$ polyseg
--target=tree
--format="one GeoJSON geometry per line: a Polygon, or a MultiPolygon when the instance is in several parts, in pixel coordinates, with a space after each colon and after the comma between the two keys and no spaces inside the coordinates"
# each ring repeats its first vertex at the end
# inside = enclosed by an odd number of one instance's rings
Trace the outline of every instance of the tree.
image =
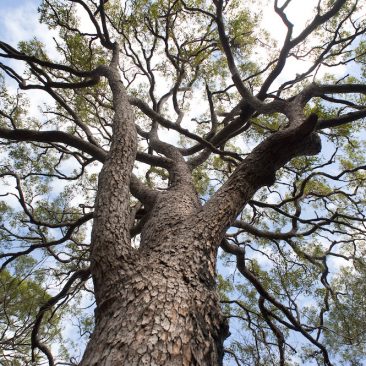
{"type": "MultiPolygon", "coordinates": [[[[31,273],[47,272],[50,277],[33,290],[39,293],[46,285],[59,289],[46,297],[37,314],[32,315],[31,354],[36,363],[36,350],[54,366],[63,355],[55,356],[55,348],[40,336],[47,312],[70,311],[91,291],[95,299],[95,325],[79,365],[221,365],[224,359],[238,365],[294,365],[311,359],[319,364],[333,365],[341,359],[344,364],[361,365],[365,355],[365,298],[362,289],[365,270],[365,164],[364,151],[366,22],[362,17],[362,3],[356,0],[326,0],[314,3],[312,15],[302,28],[293,24],[289,12],[296,1],[270,2],[286,33],[279,47],[260,23],[257,2],[180,0],[135,1],[43,0],[39,7],[40,21],[56,33],[53,57],[38,39],[21,42],[17,47],[1,41],[2,73],[0,123],[2,196],[1,251],[3,280],[13,281],[18,263],[36,261],[31,273]],[[50,100],[37,116],[30,116],[24,91],[45,94],[50,100]],[[14,96],[5,85],[15,81],[19,90],[14,96]],[[287,66],[296,60],[296,76],[287,66]]],[[[90,322],[86,316],[79,323],[83,333],[90,322]]]]}

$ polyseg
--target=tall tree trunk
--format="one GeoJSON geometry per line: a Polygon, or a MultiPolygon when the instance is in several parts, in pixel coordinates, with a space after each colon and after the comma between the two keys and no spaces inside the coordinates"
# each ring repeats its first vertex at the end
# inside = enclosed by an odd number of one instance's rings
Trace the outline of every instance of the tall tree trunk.
{"type": "MultiPolygon", "coordinates": [[[[114,295],[99,304],[96,315],[96,327],[86,351],[81,365],[127,365],[131,366],[138,365],[216,366],[222,364],[223,350],[223,342],[228,334],[228,327],[221,313],[215,283],[215,273],[216,251],[215,246],[203,239],[199,234],[202,228],[187,227],[189,219],[164,227],[159,238],[154,235],[154,240],[143,244],[135,258],[135,263],[123,277],[115,281],[114,295]]],[[[172,212],[177,207],[171,206],[172,212]]]]}
{"type": "Polygon", "coordinates": [[[107,77],[112,91],[115,112],[111,148],[100,175],[95,207],[90,258],[96,298],[96,325],[82,360],[81,366],[147,365],[214,366],[222,364],[223,352],[223,342],[229,330],[221,312],[215,284],[215,266],[218,243],[202,236],[206,222],[192,221],[202,209],[192,182],[191,173],[185,161],[176,148],[159,141],[155,125],[150,134],[150,139],[155,149],[171,158],[169,190],[154,195],[148,204],[150,211],[142,229],[140,249],[132,248],[130,240],[129,189],[137,142],[134,117],[116,67],[118,60],[118,48],[116,46],[111,66],[101,68],[102,75],[107,77]]]}

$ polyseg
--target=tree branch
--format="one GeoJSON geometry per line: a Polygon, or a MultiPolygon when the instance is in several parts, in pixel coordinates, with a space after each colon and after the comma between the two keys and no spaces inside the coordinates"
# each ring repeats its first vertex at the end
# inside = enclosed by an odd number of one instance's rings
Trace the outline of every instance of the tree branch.
{"type": "Polygon", "coordinates": [[[60,299],[66,297],[71,287],[74,283],[78,279],[84,282],[87,280],[90,274],[90,268],[84,268],[86,269],[81,269],[73,273],[72,275],[60,292],[49,300],[39,309],[33,328],[31,336],[32,362],[36,362],[34,351],[37,348],[41,350],[46,356],[48,360],[49,366],[55,366],[54,360],[51,352],[49,348],[43,343],[41,341],[38,334],[42,323],[43,318],[46,312],[52,308],[60,299]]]}

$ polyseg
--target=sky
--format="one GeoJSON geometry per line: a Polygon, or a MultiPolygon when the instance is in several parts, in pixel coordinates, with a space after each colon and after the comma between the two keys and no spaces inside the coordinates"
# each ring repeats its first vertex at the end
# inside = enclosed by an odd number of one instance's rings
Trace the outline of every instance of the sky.
{"type": "MultiPolygon", "coordinates": [[[[0,0],[0,39],[15,47],[17,46],[19,41],[30,40],[36,37],[45,44],[48,52],[51,56],[56,54],[52,37],[56,35],[44,25],[38,22],[39,15],[37,9],[39,4],[39,0],[20,0],[16,1],[4,0],[0,0]]],[[[39,110],[38,106],[46,102],[51,102],[51,98],[46,93],[40,92],[36,93],[29,91],[23,91],[31,99],[30,108],[30,115],[39,115],[39,110]]],[[[13,61],[8,61],[9,65],[13,67],[17,71],[21,72],[24,68],[24,63],[13,61]]],[[[12,80],[8,80],[9,89],[14,93],[18,86],[12,80]]]]}
{"type": "MultiPolygon", "coordinates": [[[[51,55],[55,53],[52,38],[55,34],[44,25],[38,24],[38,18],[37,7],[39,4],[39,0],[0,0],[0,39],[14,46],[21,40],[29,40],[36,37],[43,42],[51,55]]],[[[297,34],[302,28],[311,16],[314,4],[317,4],[318,0],[294,0],[288,9],[289,18],[295,25],[294,33],[297,34]]],[[[265,6],[263,14],[263,22],[274,38],[281,44],[284,38],[286,29],[280,19],[274,15],[272,5],[265,6]]],[[[38,93],[28,93],[31,101],[30,113],[36,115],[39,113],[38,106],[48,99],[44,93],[40,92],[38,93]]],[[[290,75],[295,76],[299,69],[304,69],[307,65],[303,63],[301,65],[293,60],[289,60],[286,71],[286,78],[288,79],[290,75]]],[[[166,139],[170,141],[179,138],[170,131],[171,135],[167,135],[166,139]]],[[[338,68],[337,72],[340,76],[345,74],[346,70],[343,66],[338,68]]],[[[18,70],[20,63],[17,62],[12,64],[18,70]]],[[[17,90],[15,84],[11,84],[13,91],[17,90]]],[[[67,329],[66,332],[72,334],[72,329],[67,329]]],[[[279,79],[278,83],[284,80],[279,79]]],[[[85,27],[88,23],[86,20],[85,27]]]]}

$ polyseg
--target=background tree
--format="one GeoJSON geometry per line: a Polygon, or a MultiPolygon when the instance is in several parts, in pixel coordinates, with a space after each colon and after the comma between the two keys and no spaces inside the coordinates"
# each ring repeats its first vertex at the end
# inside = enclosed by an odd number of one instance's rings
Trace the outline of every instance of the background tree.
{"type": "Polygon", "coordinates": [[[365,183],[364,132],[365,104],[365,21],[362,17],[362,2],[355,0],[318,1],[304,27],[294,25],[289,14],[298,1],[268,2],[286,30],[282,44],[277,45],[260,23],[258,2],[181,0],[135,1],[43,0],[39,6],[40,20],[56,33],[52,56],[38,39],[21,42],[17,47],[0,41],[2,77],[0,107],[0,123],[2,196],[0,233],[2,266],[2,314],[12,314],[1,336],[1,357],[10,358],[21,349],[23,362],[98,365],[219,365],[223,363],[242,365],[291,365],[311,363],[361,365],[365,358],[365,302],[364,287],[365,183]],[[83,357],[78,361],[55,324],[60,312],[78,322],[81,337],[91,335],[83,357]],[[29,115],[24,90],[44,94],[49,101],[37,116],[29,115]],[[6,300],[11,296],[22,300],[28,296],[34,298],[38,313],[6,300]],[[90,295],[96,303],[94,327],[87,309],[90,295]],[[19,91],[13,96],[5,86],[15,81],[19,91]],[[300,65],[294,76],[288,64],[300,65]],[[27,271],[18,271],[25,262],[27,271]]]}

